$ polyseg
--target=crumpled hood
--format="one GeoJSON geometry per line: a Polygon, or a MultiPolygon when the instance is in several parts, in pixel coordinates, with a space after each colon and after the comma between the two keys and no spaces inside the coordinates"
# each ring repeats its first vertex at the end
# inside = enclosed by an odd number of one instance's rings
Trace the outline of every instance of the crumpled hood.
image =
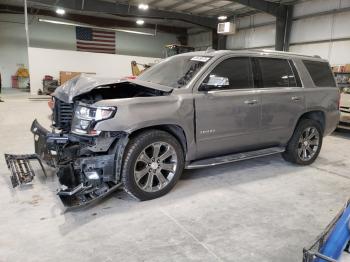
{"type": "Polygon", "coordinates": [[[72,103],[74,98],[75,97],[89,92],[94,89],[113,84],[124,83],[133,83],[147,87],[167,92],[170,92],[173,88],[148,82],[142,81],[135,79],[106,78],[94,76],[83,74],[75,77],[69,80],[62,85],[56,88],[56,89],[52,95],[57,98],[67,103],[72,103]]]}

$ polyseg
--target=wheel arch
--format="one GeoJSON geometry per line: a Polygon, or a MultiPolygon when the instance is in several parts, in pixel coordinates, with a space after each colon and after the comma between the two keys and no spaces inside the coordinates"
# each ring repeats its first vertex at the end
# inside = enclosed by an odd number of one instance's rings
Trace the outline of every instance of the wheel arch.
{"type": "Polygon", "coordinates": [[[130,138],[134,137],[143,132],[149,130],[161,130],[167,132],[176,138],[180,144],[183,150],[185,156],[186,156],[188,147],[188,143],[187,138],[185,132],[182,127],[179,126],[174,124],[160,124],[162,125],[157,125],[149,126],[134,130],[130,133],[129,138],[130,138]]]}
{"type": "Polygon", "coordinates": [[[319,122],[322,128],[322,131],[325,131],[326,123],[326,115],[324,111],[317,109],[318,110],[314,110],[308,111],[302,114],[299,118],[296,124],[294,129],[297,127],[301,120],[306,119],[311,119],[316,121],[319,122]]]}

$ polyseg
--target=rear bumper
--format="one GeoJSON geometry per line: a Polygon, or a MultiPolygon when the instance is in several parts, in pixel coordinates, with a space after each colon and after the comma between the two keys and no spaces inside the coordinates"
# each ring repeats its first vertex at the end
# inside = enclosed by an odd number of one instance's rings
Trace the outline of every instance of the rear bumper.
{"type": "Polygon", "coordinates": [[[339,122],[340,116],[340,111],[336,110],[329,112],[326,114],[326,124],[324,132],[324,136],[329,135],[336,129],[339,122]]]}

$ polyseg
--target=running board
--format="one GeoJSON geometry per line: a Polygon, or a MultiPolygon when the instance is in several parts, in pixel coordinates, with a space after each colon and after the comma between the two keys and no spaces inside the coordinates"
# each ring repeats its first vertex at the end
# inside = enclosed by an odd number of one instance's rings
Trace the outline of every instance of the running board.
{"type": "Polygon", "coordinates": [[[263,149],[259,150],[240,153],[211,158],[195,161],[186,166],[186,169],[194,169],[198,168],[214,166],[218,165],[223,164],[240,161],[264,156],[271,155],[284,152],[286,148],[282,147],[273,147],[271,148],[263,149]]]}

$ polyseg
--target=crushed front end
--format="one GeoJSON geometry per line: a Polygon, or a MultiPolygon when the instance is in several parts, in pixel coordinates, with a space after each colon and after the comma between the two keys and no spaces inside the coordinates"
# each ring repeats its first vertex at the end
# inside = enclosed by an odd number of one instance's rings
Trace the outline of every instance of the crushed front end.
{"type": "Polygon", "coordinates": [[[34,135],[35,153],[48,165],[55,168],[61,187],[58,193],[59,196],[66,207],[77,207],[84,206],[104,197],[115,190],[120,186],[120,172],[124,150],[128,140],[128,134],[124,132],[110,132],[98,131],[93,128],[98,122],[113,118],[118,108],[108,108],[94,107],[90,104],[85,104],[81,102],[70,103],[66,103],[54,97],[52,131],[47,130],[39,124],[36,119],[32,124],[31,131],[34,135]]]}

